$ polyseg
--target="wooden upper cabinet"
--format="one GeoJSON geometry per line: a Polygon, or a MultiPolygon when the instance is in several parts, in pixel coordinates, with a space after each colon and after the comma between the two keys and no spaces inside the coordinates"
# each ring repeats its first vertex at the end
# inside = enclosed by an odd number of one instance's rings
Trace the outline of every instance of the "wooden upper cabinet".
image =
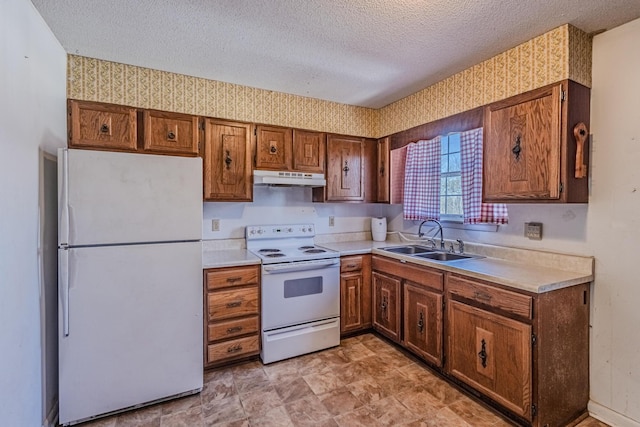
{"type": "Polygon", "coordinates": [[[69,148],[86,148],[119,151],[137,151],[137,132],[136,109],[131,107],[84,101],[68,100],[68,108],[69,148]]]}
{"type": "Polygon", "coordinates": [[[324,133],[293,129],[293,170],[297,171],[315,173],[324,173],[325,169],[325,161],[326,137],[324,133]]]}
{"type": "Polygon", "coordinates": [[[569,80],[528,92],[487,106],[484,113],[484,165],[483,200],[487,202],[525,202],[529,201],[588,202],[588,189],[587,178],[575,178],[576,145],[573,135],[573,127],[580,122],[589,123],[589,89],[569,80]]]}
{"type": "Polygon", "coordinates": [[[205,123],[204,163],[204,199],[212,201],[252,201],[252,181],[251,160],[253,149],[252,128],[251,124],[218,120],[206,118],[205,123]]]}
{"type": "Polygon", "coordinates": [[[363,171],[365,152],[365,139],[361,138],[335,135],[329,135],[327,138],[327,174],[326,201],[364,201],[364,192],[363,171]]]}
{"type": "Polygon", "coordinates": [[[377,196],[376,201],[380,203],[390,203],[390,173],[389,175],[390,167],[390,138],[386,137],[378,140],[377,143],[377,196]]]}
{"type": "Polygon", "coordinates": [[[197,156],[199,147],[200,138],[199,117],[187,114],[175,113],[152,110],[145,110],[140,113],[142,125],[141,128],[143,147],[145,151],[163,154],[197,156]]]}
{"type": "Polygon", "coordinates": [[[292,161],[292,129],[262,125],[256,126],[256,142],[257,146],[256,165],[256,169],[279,170],[290,170],[292,161]]]}

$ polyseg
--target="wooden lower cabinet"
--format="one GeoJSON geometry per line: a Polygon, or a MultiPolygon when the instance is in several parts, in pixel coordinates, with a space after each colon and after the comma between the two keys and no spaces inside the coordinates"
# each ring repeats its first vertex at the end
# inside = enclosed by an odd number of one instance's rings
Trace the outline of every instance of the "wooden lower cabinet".
{"type": "Polygon", "coordinates": [[[375,330],[396,342],[400,342],[401,307],[400,302],[401,279],[374,271],[372,275],[373,299],[373,326],[375,330]]]}
{"type": "Polygon", "coordinates": [[[217,366],[259,354],[260,348],[260,337],[259,308],[260,304],[259,285],[260,271],[258,266],[248,266],[213,269],[204,270],[204,319],[205,323],[204,336],[205,359],[204,364],[205,368],[217,366]]]}
{"type": "Polygon", "coordinates": [[[539,294],[508,289],[496,284],[448,272],[445,288],[447,315],[445,320],[446,352],[445,373],[471,389],[475,390],[513,416],[520,424],[541,427],[566,426],[586,412],[589,395],[589,284],[585,283],[539,294]]]}
{"type": "Polygon", "coordinates": [[[341,257],[340,293],[341,299],[340,322],[340,330],[341,334],[345,334],[364,331],[372,327],[371,299],[371,255],[355,255],[341,257]]]}
{"type": "Polygon", "coordinates": [[[441,292],[436,292],[414,282],[405,282],[403,289],[403,328],[404,346],[426,360],[439,367],[442,366],[443,347],[442,343],[443,331],[443,319],[442,315],[443,297],[441,292]]]}

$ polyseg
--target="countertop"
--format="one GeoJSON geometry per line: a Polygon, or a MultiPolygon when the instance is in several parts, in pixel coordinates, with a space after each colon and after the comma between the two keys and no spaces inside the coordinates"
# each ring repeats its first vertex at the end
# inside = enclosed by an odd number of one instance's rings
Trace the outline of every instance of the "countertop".
{"type": "Polygon", "coordinates": [[[261,263],[260,259],[247,250],[245,249],[225,249],[223,250],[220,249],[216,250],[203,250],[202,255],[202,261],[203,269],[224,267],[250,265],[256,265],[261,263]]]}
{"type": "Polygon", "coordinates": [[[404,245],[402,243],[394,242],[350,241],[352,242],[324,243],[321,246],[338,251],[343,255],[349,255],[371,253],[385,256],[399,260],[438,269],[500,284],[516,289],[533,293],[542,293],[591,281],[593,280],[593,273],[588,273],[584,271],[574,271],[545,266],[489,257],[467,259],[444,263],[431,260],[415,258],[405,255],[391,253],[380,249],[384,247],[404,245]]]}

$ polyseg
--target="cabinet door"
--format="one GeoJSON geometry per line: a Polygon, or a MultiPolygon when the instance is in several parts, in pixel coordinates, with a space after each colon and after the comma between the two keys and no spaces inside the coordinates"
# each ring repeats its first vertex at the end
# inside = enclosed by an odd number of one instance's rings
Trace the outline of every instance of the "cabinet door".
{"type": "Polygon", "coordinates": [[[447,369],[450,374],[480,391],[523,418],[531,420],[532,369],[531,326],[526,324],[467,305],[452,299],[448,304],[448,321],[447,326],[448,346],[447,369]]]}
{"type": "Polygon", "coordinates": [[[205,118],[204,174],[204,199],[215,201],[251,201],[252,197],[251,166],[252,141],[250,124],[223,121],[205,118]]]}
{"type": "Polygon", "coordinates": [[[485,107],[484,140],[484,162],[483,199],[488,201],[536,200],[555,199],[560,198],[561,136],[561,101],[562,85],[556,85],[527,93],[485,107]]]}
{"type": "Polygon", "coordinates": [[[198,152],[199,139],[199,117],[191,115],[150,110],[146,110],[142,113],[143,131],[143,146],[145,151],[167,154],[197,156],[198,152]]]}
{"type": "Polygon", "coordinates": [[[324,173],[325,169],[326,137],[324,133],[293,129],[293,170],[298,171],[316,173],[324,173]]]}
{"type": "Polygon", "coordinates": [[[137,132],[136,109],[131,107],[83,101],[69,100],[69,148],[87,148],[120,151],[137,151],[137,132]]]}
{"type": "Polygon", "coordinates": [[[364,139],[360,138],[347,137],[334,135],[327,136],[327,149],[328,155],[326,201],[362,201],[364,197],[363,177],[364,139]]]}
{"type": "Polygon", "coordinates": [[[442,294],[433,292],[419,285],[405,282],[404,287],[404,340],[405,346],[436,366],[442,366],[442,304],[443,298],[442,294]]]}
{"type": "Polygon", "coordinates": [[[399,342],[400,338],[400,280],[374,271],[372,274],[373,298],[373,322],[374,328],[394,341],[399,342]]]}
{"type": "Polygon", "coordinates": [[[390,203],[390,193],[389,188],[390,183],[389,174],[389,158],[390,154],[389,147],[390,142],[389,137],[378,140],[377,145],[377,202],[382,203],[390,203]]]}
{"type": "Polygon", "coordinates": [[[341,327],[341,333],[344,333],[359,330],[363,327],[364,319],[363,320],[362,305],[363,281],[361,271],[356,272],[346,273],[341,273],[341,311],[340,315],[341,327]]]}
{"type": "Polygon", "coordinates": [[[256,168],[260,169],[275,170],[289,170],[292,162],[292,130],[287,128],[259,125],[256,128],[257,145],[256,168]]]}

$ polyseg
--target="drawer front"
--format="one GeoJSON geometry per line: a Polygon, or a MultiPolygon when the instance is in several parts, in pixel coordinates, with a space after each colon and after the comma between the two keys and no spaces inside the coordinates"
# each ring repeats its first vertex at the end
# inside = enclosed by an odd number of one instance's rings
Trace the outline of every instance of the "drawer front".
{"type": "Polygon", "coordinates": [[[442,291],[444,286],[444,273],[436,270],[408,263],[404,263],[396,260],[378,256],[374,256],[372,266],[373,270],[380,271],[397,276],[423,286],[442,291]]]}
{"type": "Polygon", "coordinates": [[[239,267],[225,268],[206,270],[205,273],[205,278],[207,286],[207,289],[212,290],[236,286],[240,286],[250,284],[257,284],[259,275],[259,267],[255,266],[248,267],[239,267]]]}
{"type": "Polygon", "coordinates": [[[362,270],[362,266],[363,262],[362,256],[346,256],[341,258],[340,271],[342,273],[347,272],[358,271],[362,270]]]}
{"type": "Polygon", "coordinates": [[[259,316],[251,316],[253,317],[234,320],[218,322],[208,325],[208,338],[209,342],[213,342],[249,334],[256,333],[259,331],[259,316]]]}
{"type": "Polygon", "coordinates": [[[255,286],[250,288],[234,289],[208,293],[207,297],[208,309],[208,320],[213,321],[222,319],[226,319],[248,315],[258,314],[258,288],[255,286]]]}
{"type": "Polygon", "coordinates": [[[458,276],[450,275],[447,282],[447,292],[452,296],[458,296],[486,306],[492,307],[509,313],[529,319],[532,319],[532,309],[533,299],[531,296],[525,295],[484,284],[458,276]]]}
{"type": "Polygon", "coordinates": [[[257,334],[254,336],[246,337],[220,343],[207,345],[207,361],[209,364],[231,359],[254,355],[259,353],[259,337],[257,334]]]}

